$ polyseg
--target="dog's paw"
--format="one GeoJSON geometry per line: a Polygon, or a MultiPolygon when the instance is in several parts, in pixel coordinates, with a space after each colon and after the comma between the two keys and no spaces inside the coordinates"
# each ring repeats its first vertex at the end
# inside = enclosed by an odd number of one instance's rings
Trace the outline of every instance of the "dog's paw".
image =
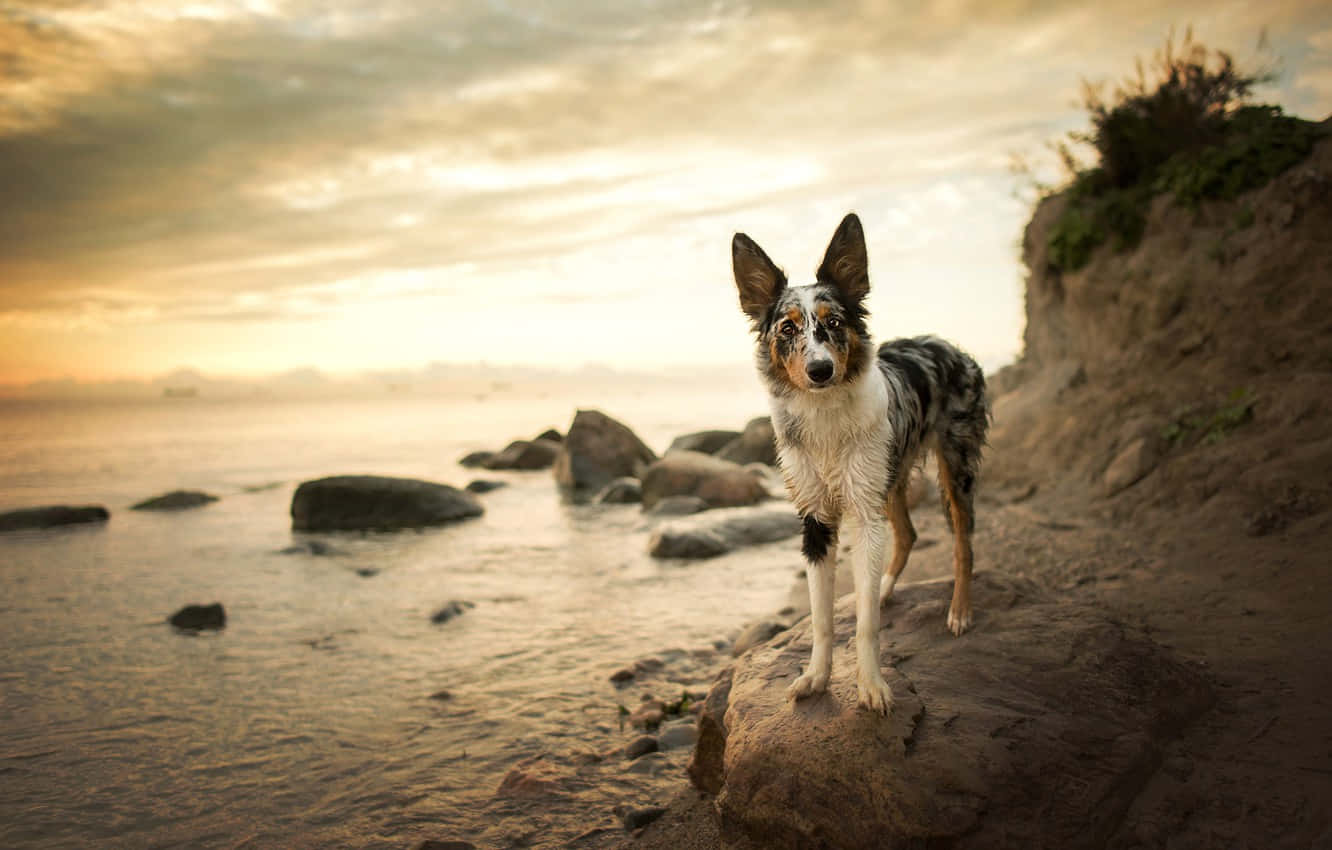
{"type": "Polygon", "coordinates": [[[890,687],[876,670],[871,676],[863,672],[858,677],[858,706],[885,716],[890,712],[893,702],[893,695],[890,687]]]}
{"type": "Polygon", "coordinates": [[[972,620],[972,612],[969,604],[964,607],[954,604],[950,609],[947,620],[948,629],[955,636],[959,636],[971,626],[972,620]]]}
{"type": "Polygon", "coordinates": [[[798,677],[789,687],[787,693],[789,699],[796,700],[824,692],[827,687],[829,679],[829,670],[822,670],[810,669],[798,677]]]}

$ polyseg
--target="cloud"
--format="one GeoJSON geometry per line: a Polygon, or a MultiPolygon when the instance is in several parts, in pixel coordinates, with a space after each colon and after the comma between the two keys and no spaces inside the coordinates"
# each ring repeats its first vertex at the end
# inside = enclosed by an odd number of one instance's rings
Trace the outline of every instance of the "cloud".
{"type": "MultiPolygon", "coordinates": [[[[236,324],[305,320],[365,302],[490,292],[582,304],[597,297],[636,298],[672,278],[701,291],[731,228],[771,226],[776,239],[808,241],[813,222],[835,221],[853,203],[885,217],[884,256],[938,250],[945,219],[994,194],[1011,150],[1031,150],[1069,126],[1080,77],[1116,76],[1158,43],[1168,24],[1206,18],[1218,35],[1252,37],[1266,24],[1276,32],[1305,32],[1293,87],[1322,94],[1328,65],[1327,16],[1316,3],[1184,3],[1164,11],[1134,0],[1096,7],[1048,2],[940,2],[912,5],[866,0],[814,4],[697,0],[668,4],[484,2],[327,4],[310,2],[61,2],[0,11],[0,73],[9,94],[0,116],[0,323],[37,329],[196,321],[236,324]]],[[[992,215],[984,227],[1018,229],[992,215]]]]}

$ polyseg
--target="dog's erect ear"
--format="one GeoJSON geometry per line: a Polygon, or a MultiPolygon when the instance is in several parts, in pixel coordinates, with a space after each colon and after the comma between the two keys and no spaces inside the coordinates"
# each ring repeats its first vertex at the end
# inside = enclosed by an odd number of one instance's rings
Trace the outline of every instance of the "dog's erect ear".
{"type": "Polygon", "coordinates": [[[733,239],[732,247],[733,269],[742,309],[754,322],[759,322],[786,286],[786,277],[753,240],[743,233],[736,233],[733,239]]]}
{"type": "Polygon", "coordinates": [[[869,292],[866,245],[861,222],[854,213],[850,213],[843,220],[832,238],[816,276],[818,281],[835,285],[852,303],[859,303],[869,292]]]}

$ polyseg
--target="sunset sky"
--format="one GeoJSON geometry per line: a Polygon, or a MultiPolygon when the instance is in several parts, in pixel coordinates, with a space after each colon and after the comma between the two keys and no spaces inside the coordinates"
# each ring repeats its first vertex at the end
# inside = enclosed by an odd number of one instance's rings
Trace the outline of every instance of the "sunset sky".
{"type": "Polygon", "coordinates": [[[1081,124],[1080,79],[1119,79],[1174,26],[1250,59],[1264,28],[1283,74],[1262,96],[1308,118],[1332,113],[1332,3],[1318,2],[1102,2],[769,3],[696,0],[426,2],[85,2],[0,4],[0,385],[59,378],[152,377],[185,366],[211,374],[257,375],[308,366],[334,373],[445,362],[577,366],[591,361],[634,370],[748,362],[751,346],[730,277],[729,242],[736,229],[751,234],[797,282],[806,282],[840,217],[854,208],[867,226],[876,337],[935,332],[958,341],[992,369],[1019,352],[1023,302],[1017,244],[1028,209],[1008,171],[1011,152],[1039,153],[1042,142],[1081,124]]]}

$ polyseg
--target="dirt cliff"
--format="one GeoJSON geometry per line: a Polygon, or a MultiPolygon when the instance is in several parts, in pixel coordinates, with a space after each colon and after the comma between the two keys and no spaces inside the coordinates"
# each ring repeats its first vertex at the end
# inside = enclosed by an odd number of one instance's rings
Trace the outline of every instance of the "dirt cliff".
{"type": "Polygon", "coordinates": [[[1154,199],[1140,245],[1129,253],[1102,246],[1082,270],[1061,272],[1048,261],[1050,231],[1069,199],[1057,194],[1040,203],[1024,233],[1023,257],[1028,269],[1024,358],[997,375],[994,446],[988,471],[991,481],[1053,490],[1069,498],[1109,496],[1115,517],[1125,520],[1163,511],[1195,511],[1222,496],[1205,514],[1267,525],[1286,521],[1262,515],[1327,501],[1326,482],[1307,473],[1326,429],[1325,406],[1332,385],[1332,140],[1324,137],[1310,157],[1261,188],[1229,201],[1214,201],[1192,210],[1161,194],[1154,199]]]}

